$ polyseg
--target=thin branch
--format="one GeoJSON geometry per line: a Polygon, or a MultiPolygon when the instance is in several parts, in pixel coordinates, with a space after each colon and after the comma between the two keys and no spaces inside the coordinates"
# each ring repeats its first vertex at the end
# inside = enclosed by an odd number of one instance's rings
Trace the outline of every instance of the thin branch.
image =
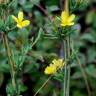
{"type": "Polygon", "coordinates": [[[16,82],[16,73],[15,66],[16,66],[12,56],[12,51],[9,46],[7,37],[3,32],[3,41],[6,51],[6,52],[8,56],[8,60],[10,65],[11,71],[10,70],[12,80],[12,84],[15,91],[15,93],[13,93],[17,96],[18,96],[18,88],[16,82]]]}
{"type": "MultiPolygon", "coordinates": [[[[67,81],[67,85],[66,96],[69,96],[70,92],[69,93],[70,89],[70,72],[71,68],[70,70],[71,66],[70,68],[70,62],[67,70],[68,72],[67,76],[68,74],[67,81]]],[[[70,34],[67,38],[67,59],[70,58],[71,53],[70,50],[70,34]]]]}
{"type": "Polygon", "coordinates": [[[35,94],[34,96],[36,96],[41,90],[47,83],[51,78],[53,75],[51,75],[44,83],[38,90],[35,94]]]}
{"type": "Polygon", "coordinates": [[[91,93],[90,88],[88,83],[88,79],[85,71],[81,63],[80,62],[79,58],[77,56],[76,58],[79,65],[84,79],[88,93],[88,96],[91,96],[91,93]]]}
{"type": "MultiPolygon", "coordinates": [[[[77,55],[76,57],[77,61],[80,67],[80,69],[82,73],[85,83],[88,93],[88,96],[91,96],[91,91],[88,83],[88,79],[85,71],[81,63],[80,62],[79,58],[78,57],[77,55]]],[[[72,51],[74,51],[74,47],[73,40],[71,40],[72,42],[71,41],[72,46],[71,47],[72,51]]]]}
{"type": "Polygon", "coordinates": [[[32,47],[37,43],[40,38],[42,31],[42,29],[40,29],[38,35],[35,40],[36,41],[32,42],[32,47]]]}
{"type": "MultiPolygon", "coordinates": [[[[64,87],[64,91],[63,95],[66,96],[66,92],[67,80],[67,64],[65,62],[65,66],[64,69],[65,67],[64,76],[64,84],[63,89],[64,87]]],[[[66,44],[67,44],[66,40],[63,40],[64,50],[64,59],[66,62],[67,58],[67,54],[66,51],[67,53],[67,48],[66,44]]]]}

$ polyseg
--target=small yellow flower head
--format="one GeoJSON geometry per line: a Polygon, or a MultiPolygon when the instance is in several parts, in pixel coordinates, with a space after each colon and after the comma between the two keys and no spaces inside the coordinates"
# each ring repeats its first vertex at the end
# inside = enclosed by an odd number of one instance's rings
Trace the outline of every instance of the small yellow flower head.
{"type": "Polygon", "coordinates": [[[46,67],[46,68],[44,72],[46,73],[44,74],[54,74],[56,71],[57,70],[55,66],[50,66],[46,67]]]}
{"type": "Polygon", "coordinates": [[[63,59],[57,59],[59,60],[54,59],[52,62],[52,64],[56,66],[58,68],[62,68],[64,65],[63,59]]]}
{"type": "Polygon", "coordinates": [[[61,26],[64,26],[62,27],[66,26],[70,26],[74,25],[73,19],[74,20],[75,19],[75,15],[74,14],[70,15],[69,15],[67,11],[63,11],[61,14],[61,26]]]}
{"type": "Polygon", "coordinates": [[[54,59],[50,65],[46,67],[44,73],[47,74],[55,74],[58,70],[64,66],[64,63],[62,59],[56,59],[58,60],[54,59]]]}
{"type": "Polygon", "coordinates": [[[30,23],[30,21],[28,20],[24,20],[23,14],[24,13],[20,11],[18,14],[18,18],[13,15],[12,16],[12,17],[17,24],[17,27],[21,29],[24,27],[28,26],[30,23]]]}

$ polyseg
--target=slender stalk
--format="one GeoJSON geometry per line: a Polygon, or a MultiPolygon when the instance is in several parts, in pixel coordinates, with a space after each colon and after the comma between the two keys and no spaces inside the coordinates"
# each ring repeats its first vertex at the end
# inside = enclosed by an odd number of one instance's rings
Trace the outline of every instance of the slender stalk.
{"type": "Polygon", "coordinates": [[[66,96],[70,96],[70,64],[68,67],[68,74],[67,85],[66,96]]]}
{"type": "Polygon", "coordinates": [[[18,89],[16,83],[16,74],[15,65],[14,61],[12,57],[12,52],[9,46],[7,37],[4,33],[3,35],[3,42],[7,53],[10,66],[11,70],[10,71],[12,80],[12,84],[14,89],[16,92],[14,92],[15,96],[19,96],[18,91],[18,89]]]}
{"type": "MultiPolygon", "coordinates": [[[[67,65],[66,63],[64,67],[65,68],[64,75],[64,94],[62,95],[66,96],[69,96],[70,86],[70,64],[67,65]]],[[[66,40],[63,41],[64,45],[64,60],[67,61],[68,59],[69,57],[70,59],[70,53],[71,55],[70,48],[70,37],[69,35],[66,39],[66,40]]]]}
{"type": "MultiPolygon", "coordinates": [[[[69,96],[70,86],[70,64],[68,68],[67,67],[66,63],[65,65],[65,70],[64,83],[64,96],[69,96]]],[[[66,55],[65,58],[66,56],[65,61],[70,57],[70,37],[71,36],[67,37],[67,42],[63,44],[66,44],[64,45],[64,49],[66,48],[66,50],[64,50],[65,52],[64,54],[66,55]]],[[[69,0],[65,0],[64,4],[65,2],[64,6],[64,10],[68,13],[69,16],[69,0]]]]}
{"type": "MultiPolygon", "coordinates": [[[[80,62],[79,58],[78,57],[77,55],[76,57],[77,61],[80,67],[80,69],[82,73],[85,83],[88,93],[88,96],[91,96],[91,91],[88,83],[88,79],[85,71],[81,63],[80,62]]],[[[74,47],[73,40],[71,40],[72,47],[71,45],[72,52],[73,50],[74,52],[74,47]]]]}
{"type": "MultiPolygon", "coordinates": [[[[65,67],[64,76],[64,84],[63,88],[64,86],[64,91],[63,96],[66,96],[66,88],[67,84],[66,86],[67,82],[67,64],[65,64],[64,69],[65,67]]],[[[67,56],[66,51],[67,53],[67,48],[66,44],[67,44],[66,40],[63,40],[64,50],[64,60],[66,61],[67,60],[67,56]]]]}
{"type": "Polygon", "coordinates": [[[64,4],[65,2],[64,7],[65,11],[68,12],[69,15],[69,0],[65,0],[64,4]]]}
{"type": "MultiPolygon", "coordinates": [[[[68,64],[68,70],[67,68],[68,73],[67,76],[68,74],[67,81],[67,85],[66,96],[69,96],[70,91],[69,93],[70,89],[70,64],[68,64]]],[[[71,53],[70,50],[70,36],[68,36],[67,39],[67,59],[70,58],[71,53]]]]}
{"type": "Polygon", "coordinates": [[[85,71],[81,63],[80,62],[79,58],[77,56],[76,58],[78,63],[80,67],[82,74],[84,78],[85,84],[88,92],[88,96],[91,96],[91,93],[90,88],[88,82],[87,76],[85,71]]]}
{"type": "Polygon", "coordinates": [[[38,90],[35,94],[34,96],[36,96],[41,90],[47,83],[51,78],[53,75],[51,75],[44,83],[38,90]]]}

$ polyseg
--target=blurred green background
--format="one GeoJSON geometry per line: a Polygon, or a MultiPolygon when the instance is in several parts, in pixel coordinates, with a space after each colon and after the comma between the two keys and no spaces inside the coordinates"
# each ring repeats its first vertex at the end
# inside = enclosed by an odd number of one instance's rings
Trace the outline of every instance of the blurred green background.
{"type": "MultiPolygon", "coordinates": [[[[26,46],[32,37],[36,38],[40,28],[42,28],[41,36],[37,43],[36,44],[27,54],[25,61],[23,63],[23,67],[18,77],[19,78],[20,88],[21,94],[24,96],[33,96],[35,92],[39,89],[49,76],[45,75],[44,72],[45,67],[49,64],[54,57],[62,56],[62,54],[61,43],[57,40],[53,39],[55,40],[49,39],[44,37],[43,33],[54,33],[53,31],[54,27],[50,22],[50,20],[54,20],[55,16],[60,16],[63,6],[63,0],[14,0],[11,6],[11,9],[6,9],[6,7],[4,4],[3,10],[5,15],[8,10],[10,11],[10,15],[12,14],[17,15],[17,14],[19,10],[23,10],[25,17],[31,21],[31,25],[25,29],[19,32],[20,31],[14,30],[16,31],[11,31],[7,33],[11,48],[13,49],[14,53],[18,53],[20,52],[20,48],[24,45],[26,46]]],[[[76,7],[75,9],[74,5],[78,0],[72,0],[70,9],[74,11],[71,11],[77,16],[76,20],[77,24],[73,28],[77,30],[73,33],[72,37],[74,41],[74,46],[79,50],[78,54],[80,59],[80,61],[85,71],[88,78],[89,85],[92,93],[92,96],[96,96],[96,0],[80,0],[83,2],[81,7],[76,7]]],[[[72,64],[71,73],[70,92],[70,96],[88,96],[88,94],[86,88],[85,82],[80,69],[77,63],[75,62],[73,63],[72,64]]],[[[10,82],[10,68],[8,64],[8,60],[4,46],[2,42],[2,36],[0,33],[0,96],[7,96],[6,93],[7,86],[10,82]]],[[[58,80],[56,78],[52,78],[46,85],[39,93],[38,96],[62,96],[62,80],[58,80]]],[[[2,28],[2,19],[0,19],[0,31],[2,28]]],[[[12,22],[12,21],[8,15],[7,18],[6,16],[8,22],[12,22]]],[[[13,26],[8,23],[6,23],[8,27],[13,26]]],[[[2,13],[1,16],[2,18],[2,13]]]]}

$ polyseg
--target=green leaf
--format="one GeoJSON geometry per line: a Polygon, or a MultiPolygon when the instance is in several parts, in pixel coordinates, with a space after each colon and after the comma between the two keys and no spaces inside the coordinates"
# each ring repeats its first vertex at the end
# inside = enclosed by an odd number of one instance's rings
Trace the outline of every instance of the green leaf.
{"type": "Polygon", "coordinates": [[[93,47],[89,47],[87,53],[88,63],[95,62],[96,58],[96,49],[93,47]]]}
{"type": "Polygon", "coordinates": [[[1,18],[0,21],[0,29],[4,24],[4,22],[1,18]]]}
{"type": "Polygon", "coordinates": [[[19,90],[20,92],[24,92],[28,89],[25,85],[21,84],[19,84],[19,90]]]}
{"type": "Polygon", "coordinates": [[[23,6],[24,9],[29,9],[33,7],[34,6],[33,3],[27,2],[29,3],[27,3],[24,5],[23,6]]]}
{"type": "Polygon", "coordinates": [[[12,31],[13,32],[9,32],[8,34],[8,38],[12,39],[10,40],[15,40],[17,36],[17,33],[12,31]]]}
{"type": "Polygon", "coordinates": [[[0,56],[0,72],[7,73],[10,71],[10,67],[9,64],[7,64],[6,65],[7,59],[1,55],[3,57],[1,58],[0,56]]]}
{"type": "Polygon", "coordinates": [[[87,74],[92,77],[96,78],[96,69],[94,65],[90,64],[86,69],[87,74]]]}
{"type": "Polygon", "coordinates": [[[91,33],[87,33],[83,34],[80,38],[82,40],[89,41],[95,43],[96,41],[96,40],[95,36],[91,33]]]}
{"type": "Polygon", "coordinates": [[[74,79],[78,79],[82,77],[82,73],[80,72],[75,72],[72,76],[71,78],[74,79]]]}
{"type": "Polygon", "coordinates": [[[8,29],[13,27],[14,25],[14,23],[13,25],[14,21],[11,15],[7,17],[5,24],[6,28],[8,28],[8,29]]]}
{"type": "Polygon", "coordinates": [[[48,10],[52,11],[56,11],[59,10],[59,7],[55,5],[53,5],[49,7],[48,6],[48,10]]]}
{"type": "Polygon", "coordinates": [[[30,0],[32,4],[38,4],[40,1],[41,0],[30,0]]]}
{"type": "Polygon", "coordinates": [[[94,11],[89,11],[91,12],[88,12],[86,19],[86,23],[89,24],[93,22],[94,11]]]}

